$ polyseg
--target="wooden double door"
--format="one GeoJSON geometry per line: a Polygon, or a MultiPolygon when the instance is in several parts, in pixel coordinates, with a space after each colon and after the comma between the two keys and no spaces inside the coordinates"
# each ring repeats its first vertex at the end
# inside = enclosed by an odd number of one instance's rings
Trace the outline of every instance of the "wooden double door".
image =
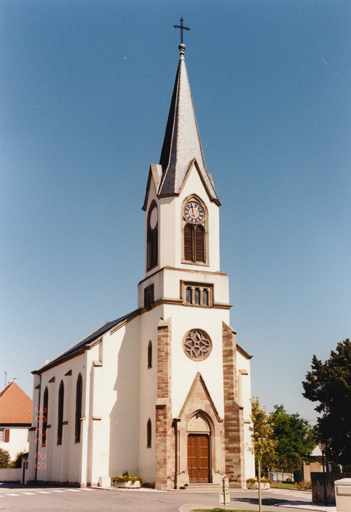
{"type": "Polygon", "coordinates": [[[188,465],[189,483],[208,483],[210,475],[209,439],[209,435],[193,434],[188,434],[188,465]]]}

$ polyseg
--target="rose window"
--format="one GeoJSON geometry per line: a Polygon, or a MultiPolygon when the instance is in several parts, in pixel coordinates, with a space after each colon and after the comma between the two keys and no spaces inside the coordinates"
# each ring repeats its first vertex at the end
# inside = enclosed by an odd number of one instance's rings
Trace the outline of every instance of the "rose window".
{"type": "Polygon", "coordinates": [[[185,353],[189,358],[193,360],[200,361],[206,359],[209,355],[211,351],[212,345],[210,338],[206,332],[199,329],[195,329],[188,332],[185,337],[183,343],[183,348],[185,353]]]}

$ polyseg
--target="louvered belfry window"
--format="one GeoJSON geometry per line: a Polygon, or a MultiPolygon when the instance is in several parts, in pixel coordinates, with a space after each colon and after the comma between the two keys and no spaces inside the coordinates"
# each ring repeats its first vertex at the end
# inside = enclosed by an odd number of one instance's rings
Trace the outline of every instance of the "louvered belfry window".
{"type": "Polygon", "coordinates": [[[204,245],[205,231],[203,226],[201,225],[197,225],[195,231],[195,258],[196,262],[205,262],[205,249],[204,245]]]}
{"type": "Polygon", "coordinates": [[[196,263],[205,263],[205,228],[201,225],[193,226],[187,223],[184,228],[184,260],[196,263]]]}
{"type": "Polygon", "coordinates": [[[184,256],[185,260],[189,261],[193,261],[193,235],[194,227],[188,224],[186,224],[184,230],[184,256]]]}
{"type": "Polygon", "coordinates": [[[157,211],[157,207],[155,202],[153,202],[149,210],[147,222],[147,270],[150,270],[158,265],[158,232],[157,211]]]}

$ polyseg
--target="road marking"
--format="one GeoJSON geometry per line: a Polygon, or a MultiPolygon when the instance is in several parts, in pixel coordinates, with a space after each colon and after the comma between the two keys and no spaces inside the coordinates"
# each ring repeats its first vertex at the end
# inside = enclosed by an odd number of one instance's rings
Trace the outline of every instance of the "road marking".
{"type": "Polygon", "coordinates": [[[36,489],[34,492],[26,491],[21,491],[21,493],[7,493],[3,495],[0,495],[0,498],[5,498],[10,496],[13,497],[18,497],[23,495],[32,496],[39,494],[63,493],[68,492],[74,492],[76,493],[82,491],[87,491],[91,492],[95,490],[94,489],[88,488],[84,488],[76,489],[68,488],[66,489],[53,489],[45,491],[46,490],[37,491],[36,489]]]}

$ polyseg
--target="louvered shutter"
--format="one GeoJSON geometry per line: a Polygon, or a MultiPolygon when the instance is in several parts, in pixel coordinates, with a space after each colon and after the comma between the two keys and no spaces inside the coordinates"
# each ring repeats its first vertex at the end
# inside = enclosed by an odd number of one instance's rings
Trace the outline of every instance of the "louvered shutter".
{"type": "Polygon", "coordinates": [[[151,266],[153,267],[157,266],[158,262],[158,227],[156,226],[152,231],[151,237],[152,241],[152,245],[151,252],[152,250],[151,261],[151,266]]]}
{"type": "Polygon", "coordinates": [[[193,261],[193,244],[192,240],[193,236],[193,227],[188,224],[187,224],[184,229],[184,259],[188,261],[193,261]]]}
{"type": "Polygon", "coordinates": [[[5,443],[8,443],[10,440],[10,429],[5,429],[5,440],[4,438],[5,443]]]}
{"type": "Polygon", "coordinates": [[[196,229],[195,233],[196,245],[196,262],[205,262],[205,242],[204,244],[205,232],[203,226],[199,225],[196,229]]]}

